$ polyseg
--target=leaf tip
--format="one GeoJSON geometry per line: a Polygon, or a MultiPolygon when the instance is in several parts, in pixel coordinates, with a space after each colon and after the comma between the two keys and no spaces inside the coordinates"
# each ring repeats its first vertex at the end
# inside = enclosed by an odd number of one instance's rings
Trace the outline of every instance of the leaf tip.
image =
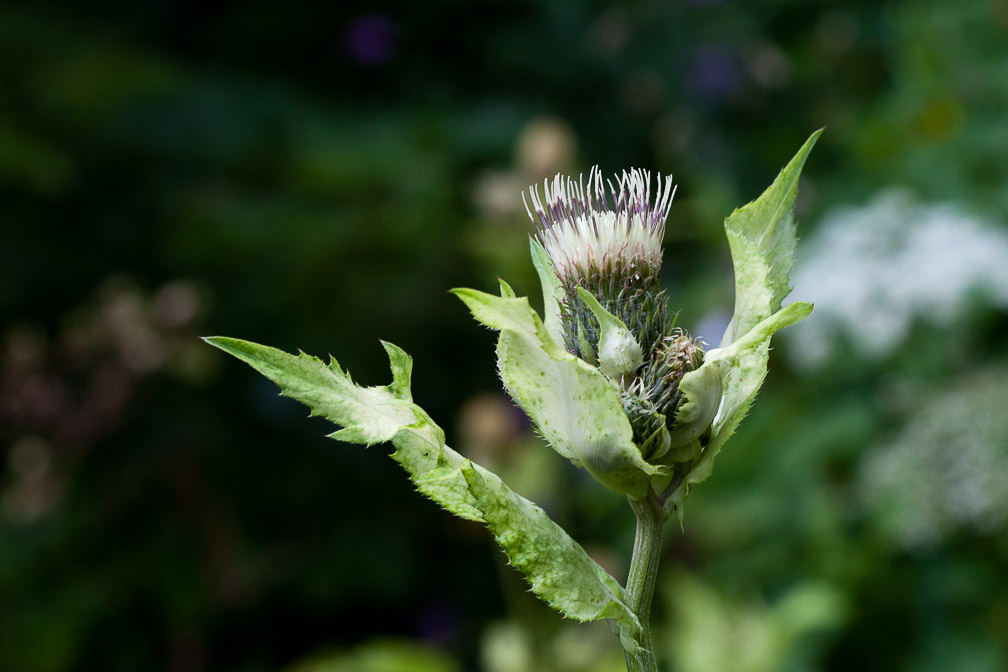
{"type": "Polygon", "coordinates": [[[222,343],[230,339],[226,337],[220,336],[201,336],[200,339],[206,343],[214,347],[221,348],[222,343]]]}
{"type": "Polygon", "coordinates": [[[797,175],[801,171],[808,156],[823,132],[825,128],[821,128],[812,133],[786,167],[781,172],[781,176],[792,171],[796,171],[795,179],[797,175]]]}
{"type": "Polygon", "coordinates": [[[810,302],[796,301],[785,307],[793,320],[789,324],[795,323],[803,319],[813,312],[814,305],[810,302]]]}
{"type": "Polygon", "coordinates": [[[200,337],[205,343],[240,359],[244,359],[248,353],[256,344],[240,339],[221,336],[207,336],[205,337],[200,337]]]}
{"type": "Polygon", "coordinates": [[[506,281],[499,277],[498,278],[502,298],[516,298],[516,294],[511,286],[506,281]]]}
{"type": "Polygon", "coordinates": [[[461,287],[457,287],[449,290],[448,289],[449,293],[459,298],[464,301],[472,297],[477,294],[477,290],[469,288],[461,287]]]}

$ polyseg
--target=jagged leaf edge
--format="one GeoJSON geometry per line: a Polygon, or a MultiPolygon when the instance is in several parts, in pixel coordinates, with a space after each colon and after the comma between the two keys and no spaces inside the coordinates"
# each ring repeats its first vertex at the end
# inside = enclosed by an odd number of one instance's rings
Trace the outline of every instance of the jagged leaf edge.
{"type": "Polygon", "coordinates": [[[761,322],[730,346],[709,351],[706,356],[704,366],[716,366],[722,369],[724,394],[721,405],[713,424],[711,437],[699,459],[686,474],[681,485],[669,499],[668,504],[676,508],[681,522],[684,510],[683,506],[692,486],[705,480],[711,474],[713,461],[749,411],[767,374],[771,336],[781,329],[796,323],[810,314],[813,308],[812,304],[804,302],[794,302],[761,322]]]}
{"type": "Polygon", "coordinates": [[[733,317],[721,341],[720,347],[728,345],[747,332],[759,322],[779,310],[783,300],[790,292],[789,278],[794,259],[796,237],[793,213],[801,171],[808,156],[823,130],[821,129],[811,135],[773,182],[757,199],[733,211],[726,219],[724,225],[731,252],[735,277],[735,305],[733,317]]]}
{"type": "MultiPolygon", "coordinates": [[[[778,310],[784,298],[790,293],[789,278],[794,259],[796,236],[793,213],[801,171],[808,156],[824,129],[819,129],[810,136],[769,187],[754,201],[732,212],[725,220],[725,230],[732,256],[735,278],[736,297],[734,314],[723,336],[720,349],[726,350],[751,336],[765,320],[771,320],[786,309],[778,310]],[[763,221],[758,220],[759,211],[772,207],[772,215],[763,221]],[[766,235],[775,230],[775,241],[765,246],[766,235]]],[[[714,432],[700,459],[686,475],[682,484],[669,500],[668,504],[675,507],[682,523],[683,505],[692,485],[706,479],[711,472],[713,460],[741,422],[751,406],[767,374],[770,338],[775,329],[743,356],[736,357],[735,366],[725,366],[724,378],[725,396],[715,422],[714,432]],[[735,402],[728,402],[730,389],[737,389],[735,402]],[[750,372],[741,378],[734,379],[744,369],[750,372]]],[[[812,304],[799,304],[811,312],[812,304]]],[[[793,321],[802,319],[807,312],[793,321]]]]}
{"type": "Polygon", "coordinates": [[[460,455],[445,444],[443,432],[412,399],[409,387],[413,359],[396,345],[383,342],[390,359],[394,382],[388,386],[364,388],[354,383],[333,358],[328,366],[317,358],[302,352],[296,356],[268,346],[226,337],[208,337],[203,340],[251,366],[281,387],[281,394],[310,406],[311,415],[320,415],[344,427],[329,436],[340,440],[369,444],[390,440],[397,449],[391,456],[404,467],[420,492],[459,517],[486,524],[513,564],[525,575],[536,595],[565,616],[580,621],[612,619],[626,648],[639,647],[640,622],[623,601],[623,588],[538,506],[510,489],[497,475],[460,455]],[[355,393],[370,400],[386,396],[384,402],[368,408],[375,414],[398,419],[398,415],[378,412],[389,407],[409,407],[416,422],[401,426],[389,436],[361,429],[352,417],[336,408],[316,408],[306,400],[312,396],[296,386],[297,376],[291,377],[290,368],[309,372],[341,389],[349,385],[355,393]],[[585,590],[602,596],[601,604],[585,602],[585,590]],[[545,545],[549,545],[549,553],[542,553],[545,545]]]}
{"type": "Polygon", "coordinates": [[[645,463],[632,439],[633,433],[617,393],[611,382],[596,368],[572,355],[562,348],[547,334],[543,323],[524,297],[496,296],[467,287],[452,290],[468,307],[479,322],[500,332],[498,343],[498,368],[509,394],[536,424],[541,434],[558,453],[591,473],[594,478],[613,491],[639,498],[647,495],[649,478],[670,474],[670,467],[645,463]],[[582,423],[570,422],[571,406],[579,403],[583,398],[592,398],[594,406],[577,416],[594,423],[594,427],[605,441],[596,440],[589,452],[565,430],[583,432],[589,429],[582,423]],[[547,376],[544,368],[539,371],[540,378],[536,379],[534,366],[547,365],[555,370],[556,376],[547,376]],[[560,426],[549,419],[554,416],[566,418],[567,425],[560,426]],[[561,414],[547,408],[558,406],[569,409],[561,414]],[[569,389],[559,383],[572,381],[577,389],[569,389]],[[524,352],[527,357],[511,356],[512,351],[524,352]]]}

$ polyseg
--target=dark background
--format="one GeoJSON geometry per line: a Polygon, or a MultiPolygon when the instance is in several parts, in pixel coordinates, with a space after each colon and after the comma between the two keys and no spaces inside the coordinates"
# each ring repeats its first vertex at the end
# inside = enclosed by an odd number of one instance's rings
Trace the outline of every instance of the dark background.
{"type": "Polygon", "coordinates": [[[662,668],[684,672],[802,670],[998,671],[1008,668],[1008,387],[1008,280],[1003,273],[1008,199],[1008,2],[832,2],[397,2],[381,3],[14,2],[0,10],[0,669],[27,672],[94,670],[621,670],[619,647],[605,626],[569,623],[537,604],[481,527],[451,517],[418,495],[382,445],[366,449],[326,440],[330,428],[252,372],[199,342],[198,335],[225,334],[337,358],[364,384],[385,384],[389,373],[378,338],[398,343],[415,359],[414,398],[445,428],[450,445],[491,467],[542,505],[618,577],[625,573],[633,529],[628,507],[542,446],[499,389],[490,334],[446,290],[465,285],[493,291],[500,275],[521,294],[537,295],[520,191],[555,172],[640,167],[674,175],[679,187],[667,228],[663,279],[683,324],[716,344],[732,306],[732,270],[720,223],[732,209],[758,196],[814,129],[828,127],[805,168],[798,206],[802,278],[794,297],[817,303],[815,316],[775,342],[770,375],[754,410],[689,502],[683,531],[670,524],[654,618],[662,668]]]}

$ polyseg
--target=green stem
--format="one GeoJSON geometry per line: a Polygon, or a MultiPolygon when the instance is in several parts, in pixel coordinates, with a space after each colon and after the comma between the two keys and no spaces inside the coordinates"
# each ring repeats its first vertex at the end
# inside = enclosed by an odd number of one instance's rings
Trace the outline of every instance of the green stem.
{"type": "Polygon", "coordinates": [[[666,517],[663,502],[650,493],[644,500],[629,499],[630,504],[636,516],[637,524],[633,552],[625,594],[627,604],[638,618],[642,626],[640,642],[641,650],[636,654],[624,652],[627,672],[658,672],[650,628],[650,614],[662,544],[663,527],[666,517]]]}

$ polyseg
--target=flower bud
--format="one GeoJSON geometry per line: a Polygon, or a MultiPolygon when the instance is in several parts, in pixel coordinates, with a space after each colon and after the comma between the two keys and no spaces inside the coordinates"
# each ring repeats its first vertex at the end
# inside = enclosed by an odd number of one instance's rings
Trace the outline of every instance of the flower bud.
{"type": "Polygon", "coordinates": [[[609,332],[599,341],[598,354],[600,365],[600,370],[611,379],[621,381],[631,379],[643,363],[641,348],[628,332],[609,332]]]}
{"type": "Polygon", "coordinates": [[[700,448],[699,444],[680,451],[673,450],[696,442],[709,428],[716,414],[722,395],[720,371],[718,366],[703,366],[704,352],[701,342],[693,339],[680,329],[660,341],[639,377],[620,398],[634,430],[635,441],[648,461],[686,461],[700,448]]]}

